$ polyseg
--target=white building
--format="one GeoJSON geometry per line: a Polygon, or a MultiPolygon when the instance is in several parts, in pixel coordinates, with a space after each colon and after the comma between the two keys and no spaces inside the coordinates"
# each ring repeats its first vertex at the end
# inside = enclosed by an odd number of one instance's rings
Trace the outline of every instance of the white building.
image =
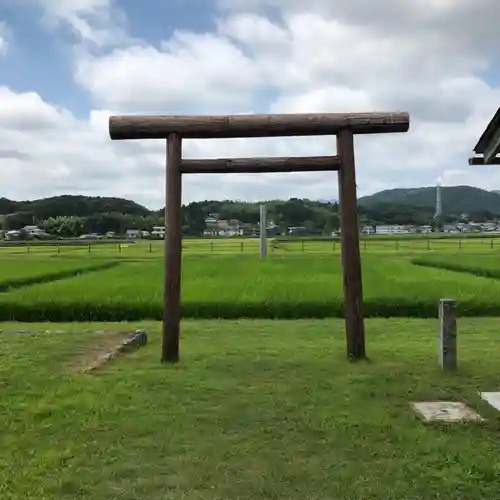
{"type": "Polygon", "coordinates": [[[375,232],[375,227],[371,225],[366,225],[362,227],[361,232],[363,234],[374,234],[375,232]]]}
{"type": "Polygon", "coordinates": [[[215,217],[213,213],[205,219],[206,228],[204,231],[204,236],[224,236],[228,237],[233,236],[243,236],[243,230],[240,221],[235,219],[225,220],[221,220],[215,217]]]}
{"type": "Polygon", "coordinates": [[[30,226],[25,226],[23,229],[26,234],[30,237],[39,238],[43,238],[48,237],[48,234],[37,226],[33,225],[28,225],[30,226]]]}
{"type": "Polygon", "coordinates": [[[166,231],[165,226],[155,226],[152,228],[151,235],[151,236],[155,238],[159,238],[164,239],[165,237],[165,233],[166,231]]]}
{"type": "Polygon", "coordinates": [[[483,224],[483,226],[485,231],[490,232],[496,231],[498,228],[498,223],[494,222],[487,222],[483,224]]]}
{"type": "Polygon", "coordinates": [[[24,234],[29,239],[33,238],[38,239],[42,239],[47,238],[51,236],[37,226],[26,226],[20,230],[12,230],[5,232],[5,238],[8,240],[16,240],[22,237],[24,232],[24,234]]]}
{"type": "Polygon", "coordinates": [[[375,228],[375,233],[378,234],[385,234],[389,235],[394,234],[406,234],[410,232],[406,226],[400,225],[377,225],[375,228]]]}
{"type": "Polygon", "coordinates": [[[18,239],[21,235],[21,231],[17,230],[10,230],[5,233],[5,238],[8,240],[14,240],[18,239]]]}
{"type": "Polygon", "coordinates": [[[126,238],[129,239],[138,239],[142,238],[142,231],[137,229],[130,229],[126,230],[126,238]]]}

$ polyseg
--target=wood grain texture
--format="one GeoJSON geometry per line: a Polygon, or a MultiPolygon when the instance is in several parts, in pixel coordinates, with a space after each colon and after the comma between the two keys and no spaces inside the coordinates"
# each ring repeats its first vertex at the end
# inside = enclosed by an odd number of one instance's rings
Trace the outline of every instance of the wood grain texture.
{"type": "Polygon", "coordinates": [[[346,326],[346,347],[348,360],[358,360],[366,357],[363,303],[362,275],[358,223],[354,144],[353,133],[347,129],[337,135],[337,151],[342,163],[338,176],[341,233],[341,247],[343,270],[344,300],[344,310],[346,326]]]}
{"type": "Polygon", "coordinates": [[[338,156],[320,156],[316,157],[289,157],[235,158],[203,159],[183,159],[181,163],[181,172],[186,174],[205,173],[257,173],[280,172],[334,171],[338,170],[340,166],[340,160],[338,156]]]}
{"type": "Polygon", "coordinates": [[[298,136],[333,135],[348,127],[354,134],[363,134],[408,132],[410,120],[408,112],[373,112],[371,113],[334,113],[312,114],[263,114],[216,116],[149,115],[113,116],[109,117],[109,133],[112,140],[165,138],[172,133],[180,134],[184,138],[226,138],[249,137],[298,136]]]}
{"type": "Polygon", "coordinates": [[[500,153],[500,127],[494,133],[490,141],[485,148],[483,155],[485,164],[491,164],[494,159],[495,159],[497,154],[500,153]]]}
{"type": "Polygon", "coordinates": [[[172,134],[167,138],[166,167],[166,190],[165,223],[166,231],[164,243],[165,247],[164,256],[164,300],[163,323],[162,362],[174,363],[179,360],[180,326],[181,312],[180,306],[181,284],[181,210],[182,188],[182,176],[180,169],[182,150],[182,138],[177,134],[172,134]]]}

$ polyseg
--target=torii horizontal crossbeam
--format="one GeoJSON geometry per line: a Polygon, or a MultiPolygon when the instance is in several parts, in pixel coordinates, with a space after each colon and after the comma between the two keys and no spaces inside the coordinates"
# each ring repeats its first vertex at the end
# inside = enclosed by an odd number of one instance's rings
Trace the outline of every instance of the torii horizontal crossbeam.
{"type": "Polygon", "coordinates": [[[318,156],[314,157],[285,157],[241,158],[199,159],[182,159],[180,167],[181,173],[191,174],[198,173],[258,173],[281,172],[334,171],[338,171],[341,165],[341,162],[338,156],[318,156]]]}
{"type": "Polygon", "coordinates": [[[407,132],[409,128],[409,114],[405,112],[374,112],[370,113],[335,113],[313,114],[277,114],[210,116],[143,115],[121,116],[111,116],[109,120],[109,132],[111,139],[115,140],[164,138],[173,133],[179,134],[182,138],[227,138],[335,135],[344,129],[348,129],[354,134],[369,134],[407,132]]]}

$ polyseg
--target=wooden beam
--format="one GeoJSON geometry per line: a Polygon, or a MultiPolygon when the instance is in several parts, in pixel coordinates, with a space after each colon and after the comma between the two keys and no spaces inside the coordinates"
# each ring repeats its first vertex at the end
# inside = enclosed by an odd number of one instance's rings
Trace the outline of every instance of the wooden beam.
{"type": "Polygon", "coordinates": [[[279,172],[331,171],[335,171],[339,169],[340,165],[340,160],[338,156],[319,156],[317,157],[303,157],[239,158],[201,159],[183,159],[181,163],[181,172],[193,174],[196,173],[256,173],[279,172]]]}
{"type": "Polygon", "coordinates": [[[491,164],[496,155],[500,152],[500,126],[494,133],[489,142],[486,146],[483,155],[485,164],[491,164]]]}
{"type": "Polygon", "coordinates": [[[485,161],[483,157],[470,157],[468,161],[469,165],[488,165],[486,164],[493,165],[500,165],[500,156],[495,156],[497,157],[493,157],[489,163],[485,163],[485,161]]]}
{"type": "Polygon", "coordinates": [[[181,206],[182,176],[180,170],[182,151],[182,139],[178,134],[172,133],[167,139],[166,186],[165,227],[166,232],[165,236],[164,265],[164,302],[163,325],[162,362],[176,363],[179,359],[180,320],[181,316],[180,305],[181,281],[181,206]]]}
{"type": "Polygon", "coordinates": [[[484,154],[487,147],[492,141],[492,138],[495,133],[500,127],[500,106],[486,127],[473,150],[475,154],[484,154]]]}
{"type": "Polygon", "coordinates": [[[110,116],[109,121],[109,133],[112,140],[165,138],[172,133],[176,133],[185,138],[222,138],[290,136],[333,135],[348,127],[354,134],[363,134],[407,132],[409,128],[409,114],[405,112],[373,112],[371,113],[335,113],[313,114],[276,114],[213,116],[142,115],[130,116],[110,116]]]}
{"type": "Polygon", "coordinates": [[[358,225],[356,183],[353,133],[348,130],[342,130],[337,137],[337,151],[342,163],[338,176],[341,234],[341,248],[343,268],[344,302],[344,311],[346,326],[347,357],[352,360],[357,360],[366,358],[364,321],[363,314],[363,300],[361,262],[358,225]]]}

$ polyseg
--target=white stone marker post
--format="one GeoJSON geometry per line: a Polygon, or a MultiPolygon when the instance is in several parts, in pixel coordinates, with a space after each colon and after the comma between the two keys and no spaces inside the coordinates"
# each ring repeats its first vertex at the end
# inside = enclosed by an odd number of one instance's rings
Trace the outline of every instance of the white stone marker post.
{"type": "Polygon", "coordinates": [[[266,205],[261,203],[260,208],[260,256],[263,260],[267,258],[267,220],[266,205]]]}
{"type": "Polygon", "coordinates": [[[456,310],[456,301],[452,299],[440,299],[439,308],[439,318],[440,322],[439,335],[439,349],[438,353],[440,366],[444,370],[455,370],[457,367],[457,333],[456,310]]]}

